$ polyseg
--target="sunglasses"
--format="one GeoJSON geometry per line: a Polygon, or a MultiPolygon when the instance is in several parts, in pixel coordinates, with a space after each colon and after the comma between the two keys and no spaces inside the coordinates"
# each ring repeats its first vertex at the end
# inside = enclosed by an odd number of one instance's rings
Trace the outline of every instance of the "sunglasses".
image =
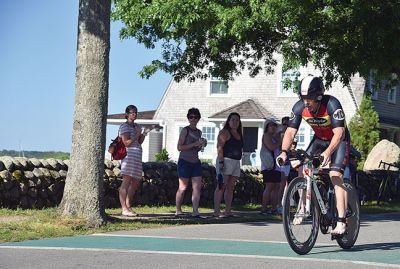
{"type": "Polygon", "coordinates": [[[196,119],[196,120],[200,118],[197,116],[188,116],[188,119],[196,119]]]}

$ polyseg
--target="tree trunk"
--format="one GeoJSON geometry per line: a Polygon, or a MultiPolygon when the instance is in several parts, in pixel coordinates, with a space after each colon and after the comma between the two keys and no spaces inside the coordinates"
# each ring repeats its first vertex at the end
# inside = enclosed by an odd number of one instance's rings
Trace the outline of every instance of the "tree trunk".
{"type": "Polygon", "coordinates": [[[103,200],[103,186],[106,122],[108,102],[109,70],[110,30],[110,22],[111,0],[80,0],[79,5],[77,53],[75,96],[71,156],[63,198],[59,208],[64,216],[72,216],[83,217],[89,227],[97,227],[105,223],[105,210],[103,200]]]}

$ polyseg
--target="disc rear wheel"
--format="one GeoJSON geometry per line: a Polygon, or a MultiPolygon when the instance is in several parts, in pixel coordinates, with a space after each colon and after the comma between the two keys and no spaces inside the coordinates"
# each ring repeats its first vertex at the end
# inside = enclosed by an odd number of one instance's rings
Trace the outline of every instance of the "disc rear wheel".
{"type": "Polygon", "coordinates": [[[346,188],[348,197],[348,202],[346,216],[347,229],[347,233],[342,236],[337,238],[336,240],[340,247],[344,249],[349,249],[354,246],[357,239],[359,233],[360,223],[360,211],[357,191],[353,184],[349,181],[345,180],[344,184],[346,188]]]}

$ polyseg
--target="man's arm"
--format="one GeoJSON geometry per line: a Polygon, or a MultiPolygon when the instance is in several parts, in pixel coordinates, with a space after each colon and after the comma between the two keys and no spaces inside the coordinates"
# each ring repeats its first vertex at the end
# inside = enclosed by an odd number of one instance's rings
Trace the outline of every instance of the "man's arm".
{"type": "Polygon", "coordinates": [[[295,136],[298,130],[294,128],[290,127],[289,126],[285,132],[282,142],[282,151],[289,151],[293,142],[295,136]]]}

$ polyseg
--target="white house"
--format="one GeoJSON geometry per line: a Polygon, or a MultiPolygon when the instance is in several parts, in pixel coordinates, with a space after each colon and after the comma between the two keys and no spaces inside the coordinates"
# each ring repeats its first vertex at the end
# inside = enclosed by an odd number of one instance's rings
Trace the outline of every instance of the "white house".
{"type": "MultiPolygon", "coordinates": [[[[263,125],[266,119],[274,119],[278,121],[285,116],[289,116],[293,105],[298,99],[297,94],[293,92],[293,89],[285,90],[282,83],[285,78],[294,78],[296,72],[300,72],[300,78],[309,74],[320,75],[318,71],[310,67],[294,71],[282,72],[282,59],[277,55],[278,63],[273,74],[267,75],[263,73],[252,78],[245,72],[230,81],[225,81],[213,77],[207,80],[198,80],[194,82],[182,81],[178,83],[172,80],[168,86],[157,109],[152,117],[150,112],[139,112],[139,118],[137,122],[143,125],[150,124],[159,124],[163,128],[150,133],[150,137],[143,146],[144,150],[143,161],[154,160],[154,153],[166,148],[171,159],[177,159],[179,155],[177,148],[178,137],[181,129],[188,124],[186,115],[189,108],[195,107],[200,110],[202,117],[198,124],[198,128],[202,130],[204,136],[209,142],[204,152],[200,153],[200,159],[216,159],[216,142],[217,134],[224,124],[229,113],[235,111],[241,115],[244,137],[244,157],[241,163],[250,164],[249,155],[253,152],[257,153],[261,147],[261,140],[263,132],[263,125]]],[[[379,113],[384,134],[392,141],[400,144],[400,119],[395,116],[400,114],[399,97],[399,92],[396,87],[389,95],[393,97],[389,103],[385,102],[385,93],[387,97],[389,92],[376,89],[375,84],[366,81],[358,76],[354,76],[348,88],[335,81],[331,87],[326,93],[337,97],[341,103],[345,112],[347,124],[355,113],[359,106],[366,87],[376,93],[374,102],[379,113]]],[[[302,124],[298,133],[298,147],[304,148],[308,145],[313,134],[308,124],[302,124]]],[[[108,116],[108,124],[120,124],[125,121],[123,113],[108,116]]]]}

